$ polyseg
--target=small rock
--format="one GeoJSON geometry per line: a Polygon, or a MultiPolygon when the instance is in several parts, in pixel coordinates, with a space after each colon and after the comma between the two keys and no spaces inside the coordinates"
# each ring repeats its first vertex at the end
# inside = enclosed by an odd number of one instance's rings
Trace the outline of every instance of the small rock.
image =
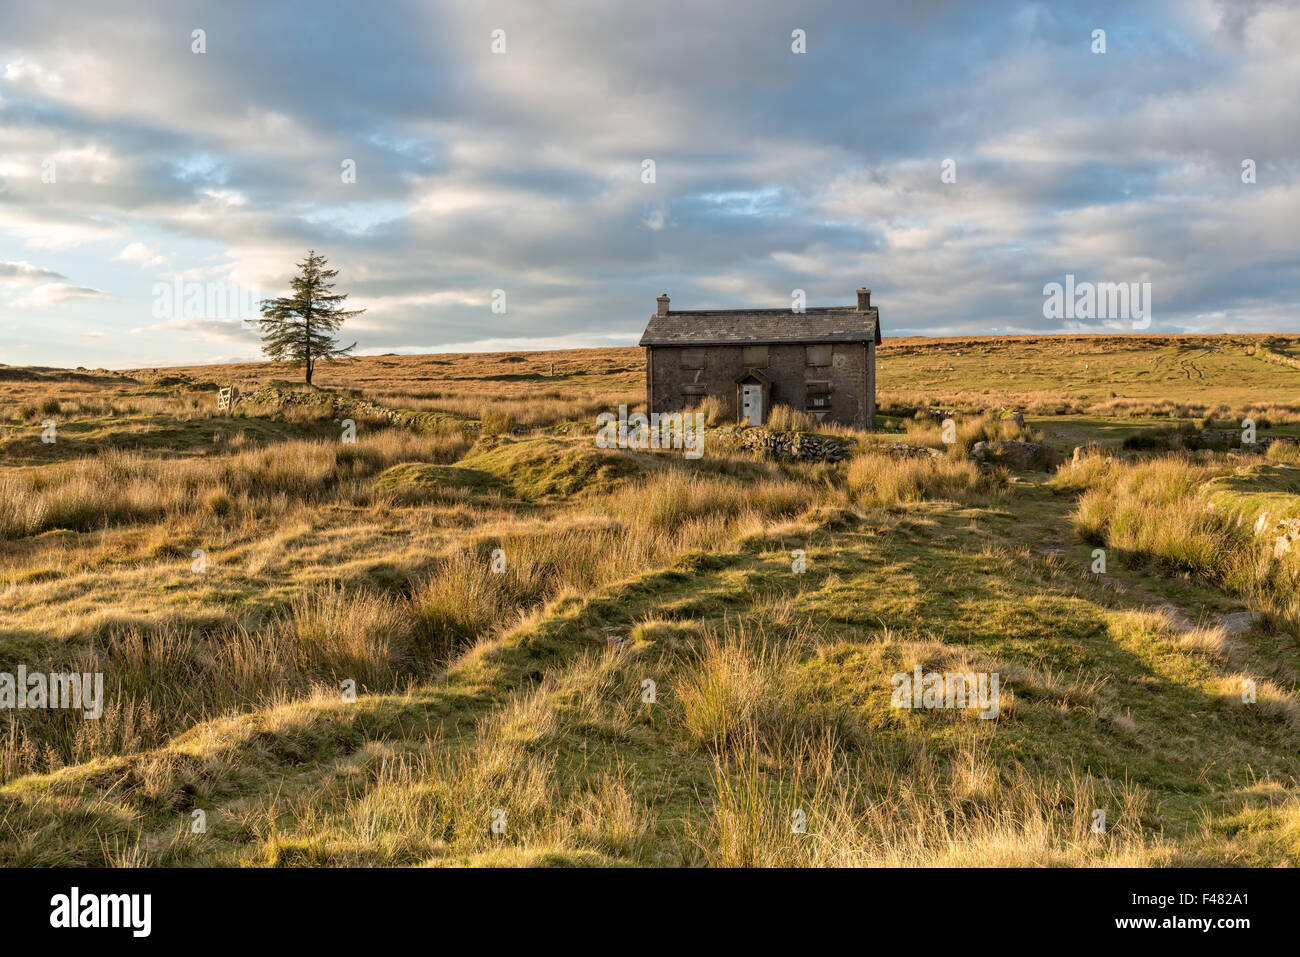
{"type": "Polygon", "coordinates": [[[892,444],[891,451],[895,454],[905,458],[920,457],[925,457],[938,458],[943,454],[938,450],[927,447],[910,445],[906,443],[898,442],[892,444]]]}
{"type": "Polygon", "coordinates": [[[1260,613],[1252,611],[1243,611],[1222,616],[1221,625],[1229,635],[1236,635],[1248,631],[1256,621],[1262,617],[1260,613]]]}
{"type": "Polygon", "coordinates": [[[992,442],[978,442],[972,448],[970,456],[978,465],[1002,465],[1013,470],[1047,470],[1059,463],[1060,457],[1055,451],[1044,445],[1016,440],[996,440],[992,442]]]}
{"type": "MultiPolygon", "coordinates": [[[[1281,558],[1291,552],[1294,546],[1300,542],[1300,518],[1281,519],[1272,529],[1277,534],[1273,554],[1275,558],[1281,558]]],[[[1257,523],[1257,530],[1261,527],[1257,523]]]]}

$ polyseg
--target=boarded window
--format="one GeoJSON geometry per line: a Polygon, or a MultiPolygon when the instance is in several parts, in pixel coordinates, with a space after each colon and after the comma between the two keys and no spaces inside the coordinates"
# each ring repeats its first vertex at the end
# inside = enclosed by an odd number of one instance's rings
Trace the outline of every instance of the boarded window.
{"type": "Polygon", "coordinates": [[[812,367],[826,367],[832,365],[832,344],[827,344],[806,345],[806,365],[812,367]]]}
{"type": "Polygon", "coordinates": [[[700,370],[705,368],[705,349],[682,349],[680,352],[680,364],[682,369],[693,370],[700,370]]]}
{"type": "Polygon", "coordinates": [[[706,386],[701,383],[688,383],[683,386],[683,393],[689,399],[698,399],[706,394],[706,386]]]}
{"type": "Polygon", "coordinates": [[[766,368],[768,364],[768,346],[744,346],[742,349],[742,365],[747,368],[766,368]]]}
{"type": "Polygon", "coordinates": [[[832,389],[830,381],[808,381],[806,385],[806,395],[805,408],[810,411],[829,410],[831,403],[831,393],[832,389]]]}

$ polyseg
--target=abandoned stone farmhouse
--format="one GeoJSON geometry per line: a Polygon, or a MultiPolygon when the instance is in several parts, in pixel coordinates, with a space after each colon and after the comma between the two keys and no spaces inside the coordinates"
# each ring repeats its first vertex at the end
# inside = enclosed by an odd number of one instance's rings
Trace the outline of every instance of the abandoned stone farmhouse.
{"type": "Polygon", "coordinates": [[[869,289],[859,288],[856,306],[811,308],[799,313],[789,309],[671,311],[669,295],[663,293],[639,343],[646,351],[647,408],[650,412],[669,413],[695,406],[707,395],[720,401],[736,421],[763,426],[776,404],[808,412],[817,422],[829,421],[866,429],[874,428],[876,347],[881,341],[877,308],[871,306],[869,289]]]}

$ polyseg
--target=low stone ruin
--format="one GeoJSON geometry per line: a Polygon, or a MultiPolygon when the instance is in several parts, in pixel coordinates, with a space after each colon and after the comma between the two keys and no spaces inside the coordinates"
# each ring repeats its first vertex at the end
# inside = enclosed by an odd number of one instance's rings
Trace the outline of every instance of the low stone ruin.
{"type": "Polygon", "coordinates": [[[480,424],[441,412],[420,412],[387,408],[371,401],[321,390],[291,389],[269,386],[241,396],[239,400],[250,405],[268,407],[281,412],[293,408],[317,410],[321,416],[334,419],[349,418],[363,418],[384,419],[394,424],[416,429],[454,424],[471,433],[479,431],[480,424]]]}
{"type": "Polygon", "coordinates": [[[803,432],[774,431],[760,427],[729,426],[708,431],[706,435],[734,448],[757,452],[778,460],[810,462],[840,462],[851,452],[855,444],[852,440],[829,435],[803,432]]]}

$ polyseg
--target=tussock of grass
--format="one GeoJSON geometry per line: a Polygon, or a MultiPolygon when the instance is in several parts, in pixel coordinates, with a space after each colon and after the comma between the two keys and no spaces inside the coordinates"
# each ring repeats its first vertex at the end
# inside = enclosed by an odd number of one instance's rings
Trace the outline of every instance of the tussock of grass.
{"type": "Polygon", "coordinates": [[[988,414],[979,416],[961,416],[954,419],[951,432],[952,442],[946,442],[944,424],[925,415],[906,421],[906,441],[911,444],[942,450],[951,458],[962,459],[969,455],[972,448],[977,442],[1003,440],[1036,441],[1039,437],[1030,427],[1019,425],[1012,419],[1001,419],[988,414]]]}
{"type": "Polygon", "coordinates": [[[1300,572],[1294,564],[1272,560],[1271,541],[1257,538],[1243,516],[1206,500],[1206,493],[1218,479],[1233,469],[1212,459],[1171,456],[1128,463],[1118,460],[1089,457],[1060,471],[1055,482],[1062,488],[1083,490],[1072,520],[1083,540],[1147,559],[1163,571],[1190,575],[1237,593],[1282,616],[1293,616],[1300,608],[1295,597],[1300,590],[1300,572]]]}
{"type": "Polygon", "coordinates": [[[815,424],[812,417],[806,413],[782,404],[776,404],[770,411],[765,425],[769,429],[775,431],[785,431],[810,432],[815,430],[815,424]]]}
{"type": "Polygon", "coordinates": [[[690,413],[703,413],[706,427],[712,428],[732,424],[736,418],[727,405],[715,396],[705,396],[697,405],[686,410],[690,413]]]}
{"type": "Polygon", "coordinates": [[[464,449],[467,439],[448,434],[419,435],[400,429],[390,429],[359,437],[354,445],[327,441],[292,441],[211,458],[162,460],[138,453],[113,451],[36,471],[0,473],[0,538],[23,537],[58,528],[86,531],[108,526],[184,516],[209,509],[220,514],[265,512],[279,498],[317,502],[334,495],[365,497],[366,491],[358,482],[398,461],[445,458],[464,449]]]}
{"type": "Polygon", "coordinates": [[[570,589],[583,592],[609,580],[662,564],[696,548],[716,547],[744,529],[752,528],[767,520],[798,513],[816,499],[817,491],[790,481],[773,479],[747,486],[725,477],[665,469],[627,486],[626,493],[606,505],[613,523],[563,524],[524,534],[508,532],[480,542],[474,550],[458,553],[443,563],[413,591],[412,602],[422,631],[448,652],[570,589]],[[499,548],[504,569],[493,573],[493,553],[499,548]]]}
{"type": "Polygon", "coordinates": [[[1300,442],[1285,442],[1279,441],[1270,444],[1265,456],[1270,460],[1300,467],[1300,442]]]}
{"type": "Polygon", "coordinates": [[[1254,712],[1284,723],[1293,731],[1300,731],[1300,703],[1295,696],[1274,682],[1251,674],[1239,673],[1225,676],[1219,679],[1217,692],[1224,701],[1247,712],[1254,712]],[[1254,701],[1248,701],[1248,687],[1253,692],[1254,701]]]}
{"type": "Polygon", "coordinates": [[[1018,767],[999,772],[981,748],[969,743],[945,761],[918,748],[904,765],[882,757],[853,758],[815,738],[800,751],[784,755],[775,766],[755,744],[717,760],[707,822],[695,838],[709,865],[736,867],[835,866],[839,867],[1088,866],[1151,866],[1168,862],[1170,848],[1144,832],[1141,824],[1149,798],[1141,788],[1113,784],[1063,768],[1056,777],[1037,777],[1018,767]],[[1095,809],[1108,810],[1106,833],[1093,834],[1090,827],[1095,809]]]}
{"type": "Polygon", "coordinates": [[[962,500],[990,490],[995,482],[971,461],[925,457],[908,458],[867,451],[850,460],[847,472],[847,486],[854,500],[865,506],[891,508],[898,507],[926,499],[962,500]]]}
{"type": "Polygon", "coordinates": [[[758,517],[771,518],[796,514],[811,506],[819,497],[819,490],[804,483],[774,477],[746,484],[724,476],[699,474],[684,468],[652,475],[631,486],[612,504],[611,513],[627,524],[670,531],[693,521],[739,516],[748,513],[758,517]]]}
{"type": "Polygon", "coordinates": [[[87,650],[57,664],[57,670],[88,674],[103,673],[106,700],[102,718],[83,720],[80,711],[6,711],[7,726],[0,738],[0,782],[33,771],[153,747],[207,717],[258,707],[319,690],[341,696],[341,681],[351,679],[359,692],[393,690],[428,657],[428,649],[419,647],[413,619],[396,599],[372,593],[348,593],[334,586],[298,597],[284,613],[264,626],[226,625],[209,632],[166,622],[153,628],[136,625],[109,627],[87,650]]]}
{"type": "Polygon", "coordinates": [[[824,714],[822,704],[797,673],[805,640],[767,641],[764,635],[748,635],[741,626],[705,635],[697,657],[676,684],[676,694],[682,708],[685,729],[692,738],[718,752],[756,739],[776,748],[807,737],[840,730],[836,716],[824,714]]]}

